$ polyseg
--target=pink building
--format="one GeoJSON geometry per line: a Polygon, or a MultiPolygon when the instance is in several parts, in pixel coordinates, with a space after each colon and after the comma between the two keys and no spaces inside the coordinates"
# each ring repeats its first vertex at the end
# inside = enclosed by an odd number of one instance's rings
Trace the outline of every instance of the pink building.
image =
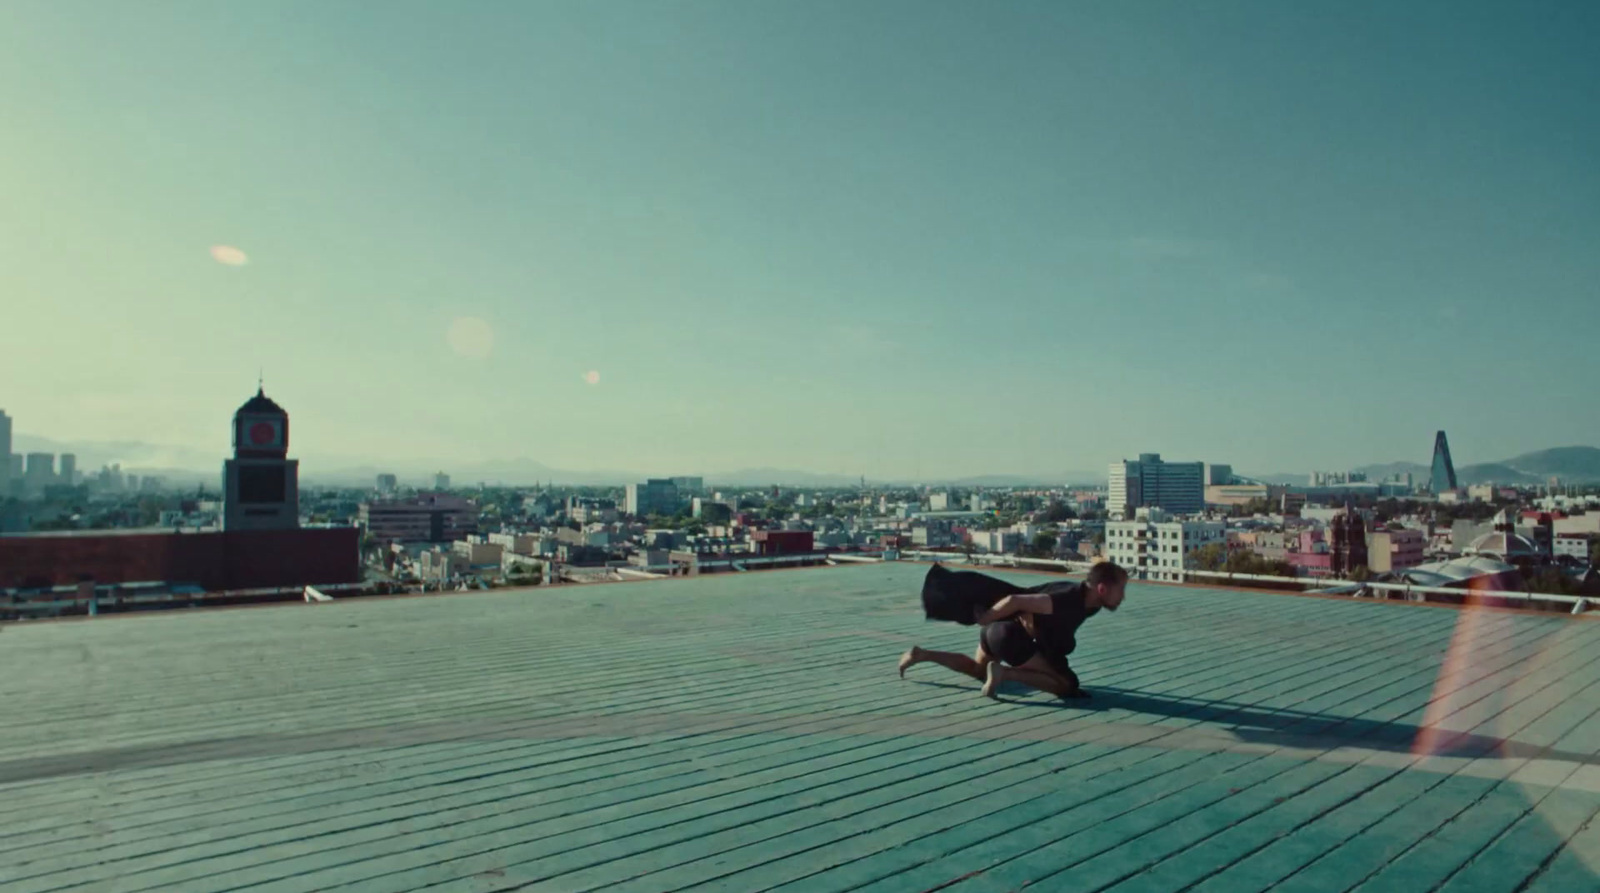
{"type": "Polygon", "coordinates": [[[1373,572],[1382,573],[1418,566],[1424,562],[1424,555],[1427,537],[1421,530],[1405,529],[1401,530],[1377,530],[1368,535],[1368,565],[1373,572]]]}
{"type": "Polygon", "coordinates": [[[1297,575],[1315,577],[1330,576],[1331,572],[1332,553],[1313,553],[1291,552],[1287,554],[1286,560],[1296,571],[1297,575]]]}
{"type": "Polygon", "coordinates": [[[1285,556],[1285,560],[1293,567],[1298,575],[1319,577],[1331,575],[1333,556],[1321,530],[1302,530],[1294,542],[1295,548],[1291,548],[1285,556]]]}

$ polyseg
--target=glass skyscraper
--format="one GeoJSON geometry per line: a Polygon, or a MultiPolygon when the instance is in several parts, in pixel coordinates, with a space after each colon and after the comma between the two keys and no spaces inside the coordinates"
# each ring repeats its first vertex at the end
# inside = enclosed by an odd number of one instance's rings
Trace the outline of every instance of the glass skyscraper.
{"type": "Polygon", "coordinates": [[[1445,432],[1441,429],[1436,434],[1431,470],[1430,487],[1434,494],[1438,495],[1450,490],[1457,489],[1457,477],[1452,461],[1445,432]]]}

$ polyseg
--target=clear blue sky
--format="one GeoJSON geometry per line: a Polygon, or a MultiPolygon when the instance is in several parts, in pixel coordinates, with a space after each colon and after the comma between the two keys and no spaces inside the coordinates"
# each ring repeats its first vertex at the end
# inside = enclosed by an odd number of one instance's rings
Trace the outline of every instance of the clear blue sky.
{"type": "Polygon", "coordinates": [[[253,391],[258,367],[294,419],[294,452],[307,463],[529,457],[555,466],[711,473],[757,465],[884,476],[1089,470],[1144,450],[1261,472],[1427,458],[1435,428],[1448,428],[1459,464],[1599,439],[1600,273],[1600,6],[1578,3],[473,2],[7,2],[0,5],[0,296],[0,402],[23,431],[67,440],[132,439],[225,451],[229,413],[253,391]],[[242,249],[248,265],[218,263],[216,245],[242,249]]]}

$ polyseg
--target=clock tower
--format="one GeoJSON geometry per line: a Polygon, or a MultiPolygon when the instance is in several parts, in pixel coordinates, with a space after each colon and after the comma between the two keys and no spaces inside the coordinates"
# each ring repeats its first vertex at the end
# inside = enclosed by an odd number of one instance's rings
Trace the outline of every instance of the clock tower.
{"type": "Polygon", "coordinates": [[[233,420],[234,457],[224,463],[224,530],[278,530],[298,528],[298,460],[287,459],[288,433],[288,414],[258,387],[258,393],[238,409],[233,420]]]}

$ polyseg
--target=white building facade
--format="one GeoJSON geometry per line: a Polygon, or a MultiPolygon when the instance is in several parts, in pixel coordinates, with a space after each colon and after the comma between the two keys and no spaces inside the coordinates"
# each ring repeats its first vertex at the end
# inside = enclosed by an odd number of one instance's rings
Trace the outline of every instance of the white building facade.
{"type": "Polygon", "coordinates": [[[1023,543],[1021,536],[1014,531],[1008,530],[997,530],[989,531],[977,530],[969,532],[969,539],[975,549],[985,552],[997,554],[1012,554],[1018,551],[1023,543]]]}
{"type": "Polygon", "coordinates": [[[1587,563],[1591,552],[1591,534],[1585,533],[1561,533],[1555,535],[1553,539],[1553,555],[1558,558],[1564,556],[1575,559],[1581,563],[1587,563]]]}
{"type": "Polygon", "coordinates": [[[1127,570],[1133,578],[1169,582],[1183,582],[1183,570],[1195,567],[1190,552],[1208,544],[1226,542],[1226,527],[1221,521],[1167,521],[1161,512],[1151,512],[1152,518],[1107,522],[1105,552],[1109,559],[1127,570]]]}

